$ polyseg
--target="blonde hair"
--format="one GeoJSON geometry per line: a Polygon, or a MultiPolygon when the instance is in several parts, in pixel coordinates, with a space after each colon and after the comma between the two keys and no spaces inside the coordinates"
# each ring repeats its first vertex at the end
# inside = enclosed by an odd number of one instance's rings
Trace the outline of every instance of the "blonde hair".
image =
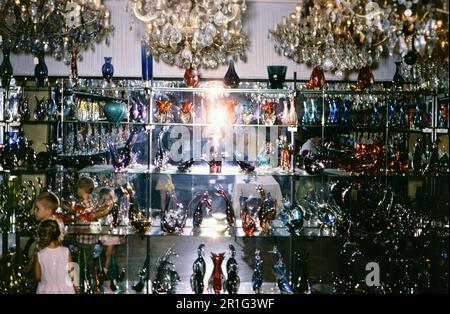
{"type": "Polygon", "coordinates": [[[53,212],[54,213],[60,206],[60,201],[58,197],[55,193],[51,192],[42,192],[36,197],[35,201],[36,203],[38,202],[42,204],[45,208],[50,208],[53,212]]]}
{"type": "Polygon", "coordinates": [[[95,184],[93,179],[89,177],[85,176],[84,176],[80,178],[77,183],[77,188],[79,188],[85,191],[86,193],[91,194],[92,194],[95,188],[95,184]]]}

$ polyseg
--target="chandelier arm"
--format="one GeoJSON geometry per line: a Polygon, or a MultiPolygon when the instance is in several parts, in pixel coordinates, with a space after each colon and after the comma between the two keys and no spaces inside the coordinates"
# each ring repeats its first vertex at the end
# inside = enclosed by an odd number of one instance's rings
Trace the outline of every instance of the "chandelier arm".
{"type": "Polygon", "coordinates": [[[442,13],[448,15],[449,15],[449,11],[444,10],[439,8],[436,8],[436,12],[442,13]]]}
{"type": "Polygon", "coordinates": [[[227,23],[228,23],[234,20],[239,15],[240,11],[240,5],[236,3],[232,5],[232,12],[233,12],[231,17],[229,18],[227,18],[227,23]]]}
{"type": "Polygon", "coordinates": [[[134,4],[133,5],[133,11],[135,16],[141,21],[145,23],[147,23],[151,22],[157,18],[157,15],[152,16],[148,16],[140,14],[140,13],[137,7],[138,7],[137,3],[136,3],[134,4]]]}

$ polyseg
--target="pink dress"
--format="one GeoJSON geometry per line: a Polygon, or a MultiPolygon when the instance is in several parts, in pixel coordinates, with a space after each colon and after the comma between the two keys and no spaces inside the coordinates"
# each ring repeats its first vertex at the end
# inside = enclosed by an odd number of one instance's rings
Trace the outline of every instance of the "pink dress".
{"type": "Polygon", "coordinates": [[[60,246],[56,248],[44,248],[38,252],[38,258],[41,269],[41,280],[38,285],[37,294],[75,294],[75,290],[69,275],[69,250],[65,247],[60,246]]]}

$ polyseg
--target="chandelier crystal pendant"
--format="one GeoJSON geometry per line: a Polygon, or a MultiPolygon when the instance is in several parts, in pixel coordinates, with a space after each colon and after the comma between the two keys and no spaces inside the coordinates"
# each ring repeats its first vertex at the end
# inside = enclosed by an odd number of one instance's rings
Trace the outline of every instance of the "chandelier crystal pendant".
{"type": "Polygon", "coordinates": [[[51,53],[56,60],[64,59],[68,65],[71,59],[71,55],[90,48],[94,50],[94,42],[98,43],[104,39],[108,45],[109,41],[108,35],[115,29],[110,23],[110,12],[101,0],[0,0],[0,49],[7,40],[12,46],[12,50],[38,55],[40,53],[51,53]]]}
{"type": "Polygon", "coordinates": [[[229,56],[238,57],[245,61],[247,48],[249,44],[248,38],[242,27],[243,16],[247,9],[246,0],[131,0],[131,7],[135,17],[146,24],[146,34],[144,39],[152,53],[156,61],[160,60],[170,65],[174,65],[183,69],[216,68],[220,65],[227,65],[229,56]]]}

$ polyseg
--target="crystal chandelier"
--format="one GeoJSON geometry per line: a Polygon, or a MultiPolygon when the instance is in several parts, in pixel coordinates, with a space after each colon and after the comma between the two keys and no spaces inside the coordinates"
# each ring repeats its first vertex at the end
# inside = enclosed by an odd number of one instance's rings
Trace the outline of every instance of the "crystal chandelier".
{"type": "Polygon", "coordinates": [[[332,71],[341,76],[344,71],[359,69],[372,64],[383,52],[382,43],[388,39],[390,26],[383,18],[383,12],[376,3],[361,0],[352,1],[304,0],[298,3],[294,12],[288,17],[283,17],[281,23],[276,25],[274,29],[269,31],[275,43],[276,52],[289,58],[298,63],[305,63],[311,66],[318,66],[327,71],[332,71]]]}
{"type": "Polygon", "coordinates": [[[104,38],[108,44],[108,35],[114,28],[110,24],[110,12],[101,0],[0,0],[0,47],[10,45],[13,50],[34,54],[45,53],[52,53],[56,60],[70,60],[69,55],[94,47],[94,41],[100,42],[104,38]]]}
{"type": "Polygon", "coordinates": [[[410,69],[416,78],[424,73],[427,78],[431,72],[435,73],[444,66],[448,64],[448,2],[443,0],[428,1],[416,0],[373,1],[367,0],[346,1],[316,0],[305,0],[298,3],[294,12],[288,17],[283,17],[282,21],[270,32],[270,37],[275,41],[275,51],[299,63],[305,63],[311,66],[318,66],[327,71],[332,71],[341,76],[344,71],[359,70],[374,63],[384,54],[398,55],[407,66],[417,65],[414,69],[410,69]]]}
{"type": "Polygon", "coordinates": [[[414,0],[410,1],[402,0],[397,0],[386,5],[385,10],[390,13],[390,18],[396,30],[389,43],[388,50],[402,59],[401,73],[405,81],[418,83],[421,88],[437,88],[441,87],[448,88],[448,84],[449,80],[447,71],[449,62],[448,43],[448,18],[449,10],[447,1],[438,0],[432,1],[426,1],[414,0]]]}
{"type": "Polygon", "coordinates": [[[147,27],[146,35],[144,39],[156,60],[161,60],[170,65],[175,65],[180,68],[186,69],[191,68],[195,69],[204,68],[216,68],[220,65],[226,64],[228,56],[238,56],[245,61],[245,53],[249,43],[246,33],[242,29],[242,18],[247,8],[245,0],[131,0],[131,5],[133,12],[137,19],[144,22],[147,27]]]}

